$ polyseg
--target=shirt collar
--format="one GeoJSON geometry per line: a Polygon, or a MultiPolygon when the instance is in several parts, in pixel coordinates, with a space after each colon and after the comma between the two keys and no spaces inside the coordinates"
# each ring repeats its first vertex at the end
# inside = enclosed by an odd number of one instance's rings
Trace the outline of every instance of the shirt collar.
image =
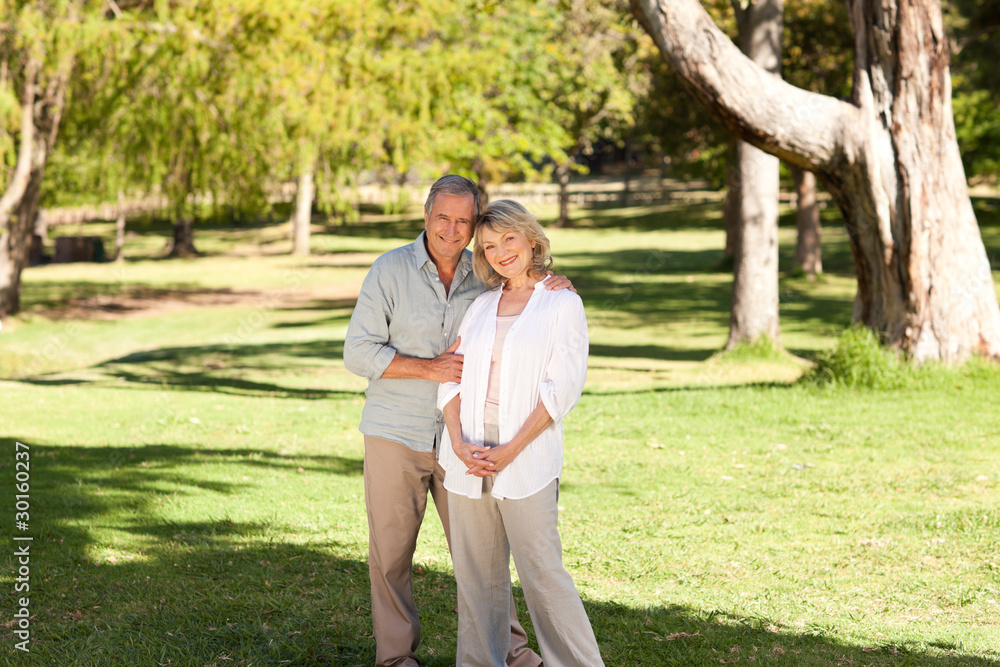
{"type": "MultiPolygon", "coordinates": [[[[547,275],[533,285],[533,290],[537,291],[539,290],[546,289],[546,282],[553,276],[547,275]]],[[[502,281],[499,286],[499,292],[502,292],[504,288],[504,284],[502,281]]]]}
{"type": "MultiPolygon", "coordinates": [[[[429,263],[436,271],[436,267],[426,248],[426,231],[422,231],[413,244],[414,248],[413,259],[416,267],[419,271],[429,263]]],[[[461,255],[459,263],[456,269],[456,280],[460,283],[471,270],[472,266],[472,253],[466,247],[461,255]]]]}
{"type": "Polygon", "coordinates": [[[426,248],[426,232],[422,231],[414,243],[414,253],[413,255],[415,266],[418,270],[423,268],[428,262],[433,263],[426,248]]]}

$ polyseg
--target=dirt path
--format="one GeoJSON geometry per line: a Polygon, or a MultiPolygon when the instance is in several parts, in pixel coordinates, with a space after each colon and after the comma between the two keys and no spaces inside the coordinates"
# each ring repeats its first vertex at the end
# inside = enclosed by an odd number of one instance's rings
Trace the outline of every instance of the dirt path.
{"type": "Polygon", "coordinates": [[[119,294],[110,295],[106,294],[75,298],[57,307],[32,309],[31,314],[54,320],[93,320],[112,321],[132,317],[145,317],[200,308],[247,305],[275,309],[295,308],[318,302],[322,302],[335,307],[351,307],[356,299],[360,288],[360,282],[356,284],[331,285],[309,289],[279,290],[238,290],[230,288],[155,288],[144,286],[137,286],[119,294]]]}

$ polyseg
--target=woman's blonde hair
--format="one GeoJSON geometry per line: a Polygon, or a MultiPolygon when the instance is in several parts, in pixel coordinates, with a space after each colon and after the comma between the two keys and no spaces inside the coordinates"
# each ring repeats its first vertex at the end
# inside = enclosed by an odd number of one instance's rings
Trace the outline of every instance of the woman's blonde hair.
{"type": "Polygon", "coordinates": [[[473,268],[475,275],[491,289],[499,285],[506,280],[492,268],[485,256],[481,238],[481,229],[487,228],[494,232],[513,231],[522,235],[530,242],[534,242],[532,272],[541,274],[550,269],[553,263],[550,253],[550,243],[537,219],[521,204],[512,200],[497,200],[490,203],[477,220],[474,227],[473,268]]]}

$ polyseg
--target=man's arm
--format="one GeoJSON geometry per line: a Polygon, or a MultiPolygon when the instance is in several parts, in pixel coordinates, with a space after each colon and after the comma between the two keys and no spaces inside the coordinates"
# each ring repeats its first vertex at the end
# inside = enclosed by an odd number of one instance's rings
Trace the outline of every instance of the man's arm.
{"type": "Polygon", "coordinates": [[[397,352],[380,377],[387,379],[420,379],[429,380],[440,383],[461,381],[463,361],[463,356],[454,353],[460,343],[460,338],[441,355],[432,359],[426,359],[404,356],[397,352]]]}
{"type": "Polygon", "coordinates": [[[438,382],[460,382],[463,356],[454,354],[458,341],[439,356],[431,359],[418,358],[402,355],[389,345],[389,322],[392,317],[392,309],[386,292],[392,289],[391,279],[382,280],[381,270],[376,265],[366,276],[349,324],[344,346],[344,357],[345,367],[354,374],[373,380],[380,379],[423,379],[438,382]]]}
{"type": "Polygon", "coordinates": [[[387,345],[389,338],[389,324],[392,314],[387,291],[391,291],[391,280],[383,278],[380,265],[377,261],[365,278],[350,320],[344,343],[344,364],[348,371],[372,381],[381,377],[388,366],[392,364],[397,354],[395,350],[387,345]]]}

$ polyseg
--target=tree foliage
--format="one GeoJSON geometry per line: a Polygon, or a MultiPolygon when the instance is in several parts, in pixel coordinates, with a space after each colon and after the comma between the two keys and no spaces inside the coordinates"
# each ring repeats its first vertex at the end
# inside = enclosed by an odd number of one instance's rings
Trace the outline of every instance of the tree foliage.
{"type": "Polygon", "coordinates": [[[1000,105],[1000,70],[995,66],[1000,59],[1000,5],[994,2],[979,2],[975,0],[953,0],[945,6],[945,21],[951,32],[951,66],[953,77],[953,96],[956,130],[967,175],[972,179],[1000,182],[1000,114],[996,113],[1000,105]]]}
{"type": "MultiPolygon", "coordinates": [[[[25,60],[32,52],[40,58],[42,90],[66,66],[65,111],[43,183],[42,202],[46,206],[116,200],[118,191],[165,196],[170,216],[191,216],[211,206],[241,218],[268,212],[274,188],[313,168],[320,207],[349,216],[354,209],[349,187],[363,178],[397,181],[455,171],[478,178],[486,186],[514,178],[544,178],[601,139],[619,143],[626,136],[668,158],[677,176],[705,176],[722,183],[728,133],[693,103],[618,0],[425,0],[418,2],[331,0],[198,0],[97,2],[88,0],[3,0],[0,30],[0,186],[6,189],[16,166],[25,60]]],[[[946,6],[953,53],[956,126],[968,174],[987,177],[998,172],[1000,80],[991,64],[997,56],[997,10],[990,4],[956,0],[946,6]]],[[[849,95],[853,44],[842,4],[825,0],[787,0],[784,76],[800,87],[842,98],[849,95]]],[[[705,2],[716,21],[734,35],[732,12],[724,0],[705,2]]]]}

